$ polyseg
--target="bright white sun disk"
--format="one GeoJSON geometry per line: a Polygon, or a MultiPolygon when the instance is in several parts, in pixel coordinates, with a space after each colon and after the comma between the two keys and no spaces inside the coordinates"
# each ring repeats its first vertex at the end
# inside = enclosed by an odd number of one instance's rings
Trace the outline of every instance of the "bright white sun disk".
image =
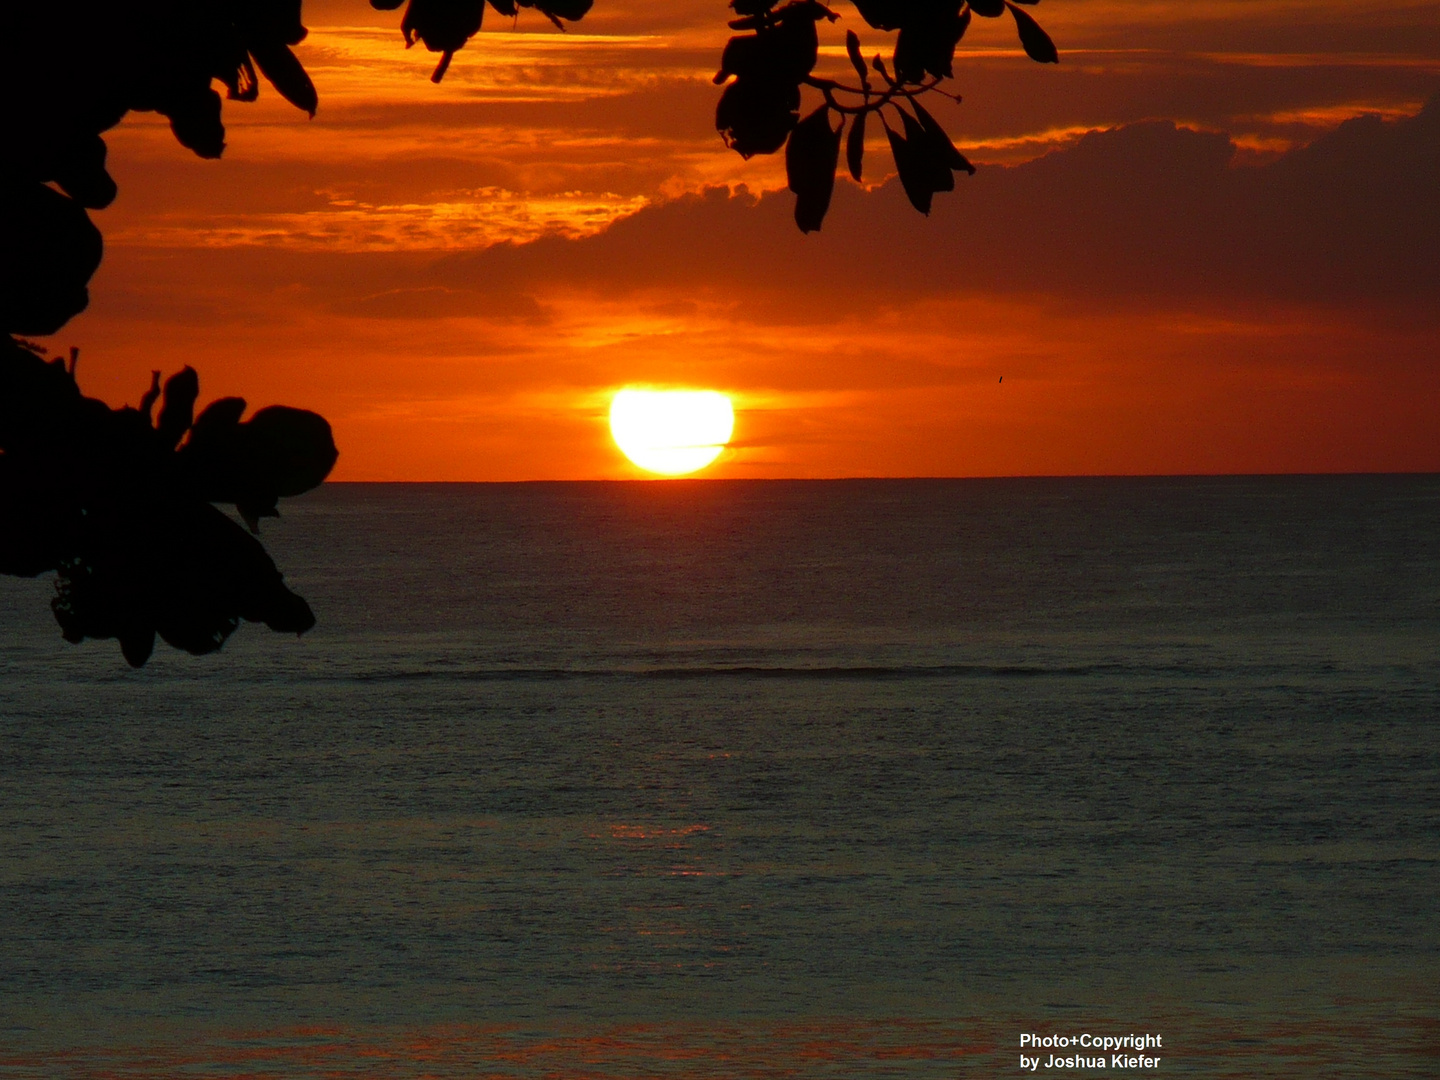
{"type": "Polygon", "coordinates": [[[610,427],[616,443],[628,458],[643,469],[665,475],[680,475],[696,471],[713,462],[724,449],[733,432],[734,416],[732,404],[724,394],[708,390],[647,390],[626,388],[614,394],[610,412],[610,427]]]}

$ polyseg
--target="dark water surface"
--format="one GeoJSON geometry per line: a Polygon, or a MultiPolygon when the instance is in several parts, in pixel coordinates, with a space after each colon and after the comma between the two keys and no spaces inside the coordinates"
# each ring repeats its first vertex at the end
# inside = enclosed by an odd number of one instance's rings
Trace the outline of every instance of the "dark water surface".
{"type": "Polygon", "coordinates": [[[148,668],[131,673],[113,642],[65,646],[48,612],[49,582],[0,579],[0,1076],[911,1077],[1017,1075],[1021,1033],[1155,1033],[1165,1040],[1157,1076],[1437,1076],[1440,1062],[1440,477],[382,486],[329,485],[266,525],[266,541],[321,623],[300,642],[246,626],[219,655],[195,660],[161,647],[148,668]]]}

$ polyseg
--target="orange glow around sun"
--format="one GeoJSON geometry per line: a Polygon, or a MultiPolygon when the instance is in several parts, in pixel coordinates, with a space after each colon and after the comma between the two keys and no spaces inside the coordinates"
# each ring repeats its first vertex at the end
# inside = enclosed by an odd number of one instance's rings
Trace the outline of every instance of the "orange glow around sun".
{"type": "MultiPolygon", "coordinates": [[[[1252,0],[1239,21],[1221,3],[1061,4],[1044,20],[1066,60],[1041,67],[1014,56],[1014,29],[999,22],[968,31],[955,72],[965,101],[940,117],[978,168],[921,217],[905,198],[882,125],[868,125],[863,185],[840,172],[823,232],[796,229],[784,153],[741,158],[714,131],[716,65],[730,33],[713,0],[601,4],[564,35],[532,8],[484,27],[434,85],[434,55],[404,48],[399,14],[349,0],[309,0],[309,36],[295,48],[321,95],[313,120],[264,84],[255,103],[226,102],[224,160],[203,160],[178,145],[165,117],[135,112],[104,136],[120,198],[92,215],[105,240],[89,308],[45,344],[57,356],[79,346],[81,390],[114,405],[139,403],[154,370],[198,369],[202,406],[223,396],[317,410],[334,425],[341,481],[601,480],[694,474],[717,479],[1440,470],[1440,324],[1429,238],[1440,99],[1422,114],[1440,69],[1432,1],[1368,6],[1366,40],[1352,41],[1353,0],[1252,0]],[[1348,194],[1384,189],[1385,214],[1348,194]],[[1314,250],[1293,241],[1327,220],[1314,250]],[[708,401],[705,422],[679,410],[708,401]]],[[[886,55],[894,44],[844,5],[816,71],[844,76],[843,26],[886,55]]]]}

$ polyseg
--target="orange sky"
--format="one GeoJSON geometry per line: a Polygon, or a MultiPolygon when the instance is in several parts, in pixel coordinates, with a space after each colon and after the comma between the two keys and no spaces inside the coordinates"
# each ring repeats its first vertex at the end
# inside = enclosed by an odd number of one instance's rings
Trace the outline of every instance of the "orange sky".
{"type": "MultiPolygon", "coordinates": [[[[605,0],[563,36],[532,11],[513,23],[493,15],[437,88],[428,79],[435,57],[401,47],[397,12],[373,12],[364,0],[306,1],[310,38],[297,49],[321,93],[313,122],[265,87],[256,105],[227,104],[228,149],[221,163],[193,159],[154,117],[133,115],[107,138],[120,199],[95,217],[108,242],[90,304],[52,343],[82,346],[82,388],[113,403],[138,401],[153,368],[197,367],[204,399],[227,394],[318,409],[333,421],[341,453],[336,479],[484,480],[634,477],[604,425],[609,393],[632,381],[725,389],[738,405],[735,444],[705,475],[738,477],[1398,470],[1440,470],[1440,184],[1440,103],[1416,117],[1440,86],[1440,2],[1049,0],[1034,11],[1062,49],[1058,68],[1024,60],[1008,20],[977,20],[955,65],[964,104],[937,113],[982,168],[922,218],[904,204],[872,138],[864,190],[843,180],[823,232],[803,238],[792,226],[781,156],[741,161],[713,131],[714,72],[728,32],[719,0],[605,0]]],[[[842,23],[822,31],[822,67],[843,68],[842,29],[855,25],[869,50],[891,46],[841,1],[842,23]]]]}

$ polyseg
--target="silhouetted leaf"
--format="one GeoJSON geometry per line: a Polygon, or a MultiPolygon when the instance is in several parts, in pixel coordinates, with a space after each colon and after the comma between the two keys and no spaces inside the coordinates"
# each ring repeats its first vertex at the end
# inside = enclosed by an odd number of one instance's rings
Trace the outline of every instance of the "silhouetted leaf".
{"type": "Polygon", "coordinates": [[[120,633],[119,640],[123,656],[129,665],[134,668],[143,667],[153,653],[155,631],[148,627],[130,627],[120,633]]]}
{"type": "MultiPolygon", "coordinates": [[[[818,58],[818,40],[813,12],[807,7],[802,7],[779,24],[763,26],[754,33],[730,38],[722,54],[720,70],[714,78],[715,84],[723,83],[729,76],[771,83],[797,83],[812,70],[818,58]]],[[[784,11],[789,12],[798,5],[791,4],[784,11]]]]}
{"type": "Polygon", "coordinates": [[[172,132],[181,144],[203,158],[215,159],[222,155],[224,147],[224,129],[221,119],[222,100],[214,90],[204,88],[185,93],[158,110],[170,119],[172,132]]]}
{"type": "Polygon", "coordinates": [[[29,182],[0,183],[0,332],[41,335],[53,333],[88,304],[87,282],[101,261],[102,247],[101,235],[78,202],[42,184],[29,182]]]}
{"type": "Polygon", "coordinates": [[[794,214],[797,225],[805,233],[819,230],[831,202],[840,144],[840,131],[831,129],[828,106],[821,106],[799,122],[790,136],[786,149],[786,166],[789,189],[797,195],[794,214]]]}
{"type": "Polygon", "coordinates": [[[401,30],[408,47],[419,39],[429,51],[443,54],[431,76],[431,82],[440,83],[455,53],[481,28],[486,0],[410,0],[401,22],[401,30]]]}
{"type": "Polygon", "coordinates": [[[194,369],[188,366],[165,382],[164,401],[156,428],[161,444],[168,450],[173,450],[191,426],[193,418],[193,408],[199,392],[198,377],[194,369]]]}
{"type": "Polygon", "coordinates": [[[1002,15],[1005,9],[1004,0],[970,0],[970,8],[977,15],[988,18],[996,18],[1002,15]]]}
{"type": "Polygon", "coordinates": [[[292,497],[310,490],[322,483],[333,467],[338,457],[330,425],[322,416],[311,411],[282,406],[270,406],[260,410],[240,428],[248,430],[250,467],[256,471],[266,493],[272,492],[281,497],[292,497]]]}
{"type": "Polygon", "coordinates": [[[772,154],[783,145],[798,120],[800,92],[797,84],[780,84],[754,79],[738,79],[726,87],[717,105],[716,126],[728,146],[747,158],[757,154],[772,154]]]}
{"type": "Polygon", "coordinates": [[[763,78],[763,70],[765,66],[765,47],[758,35],[750,34],[732,37],[727,43],[722,53],[720,67],[712,81],[717,85],[723,84],[732,76],[763,78]]]}
{"type": "Polygon", "coordinates": [[[846,30],[846,44],[847,54],[858,77],[862,86],[868,88],[868,71],[860,52],[859,38],[853,30],[846,30]]]}
{"type": "Polygon", "coordinates": [[[903,187],[912,205],[928,216],[934,192],[954,190],[954,177],[945,146],[933,137],[920,122],[902,109],[898,109],[904,128],[904,134],[897,133],[886,123],[886,130],[903,187]]]}
{"type": "Polygon", "coordinates": [[[1058,63],[1058,53],[1053,42],[1032,16],[1007,1],[1007,6],[1013,15],[1024,50],[1031,59],[1043,63],[1058,63]]]}
{"type": "Polygon", "coordinates": [[[853,179],[858,183],[861,179],[861,170],[864,147],[864,140],[867,114],[862,112],[854,117],[846,142],[846,157],[848,169],[853,179]]]}
{"type": "Polygon", "coordinates": [[[962,15],[947,7],[931,11],[903,26],[898,37],[894,54],[895,74],[903,82],[920,83],[927,72],[939,78],[953,77],[953,53],[971,21],[968,9],[962,15]]]}
{"type": "Polygon", "coordinates": [[[955,146],[943,129],[927,110],[916,101],[912,99],[910,103],[927,137],[934,146],[941,158],[949,168],[962,170],[973,176],[975,168],[955,146]]]}
{"type": "MultiPolygon", "coordinates": [[[[578,21],[592,8],[592,0],[534,0],[534,6],[553,20],[560,19],[571,21],[578,21]]],[[[525,0],[521,0],[523,6],[525,0]]]]}
{"type": "Polygon", "coordinates": [[[338,456],[328,422],[313,412],[283,407],[263,408],[245,423],[235,423],[235,398],[209,407],[194,424],[189,439],[178,453],[186,483],[205,501],[236,503],[253,526],[255,517],[271,515],[278,498],[300,494],[318,485],[329,472],[338,456]]]}
{"type": "Polygon", "coordinates": [[[318,106],[318,97],[311,79],[288,46],[277,43],[251,44],[250,52],[260,70],[285,99],[313,117],[318,106]]]}
{"type": "Polygon", "coordinates": [[[950,191],[954,190],[954,177],[944,149],[913,116],[901,109],[900,113],[905,131],[905,140],[913,155],[924,182],[932,192],[950,191]]]}
{"type": "Polygon", "coordinates": [[[483,18],[484,0],[411,0],[401,21],[401,30],[408,45],[419,39],[430,52],[454,52],[463,47],[471,36],[479,31],[483,18]]]}
{"type": "Polygon", "coordinates": [[[193,423],[191,439],[211,437],[238,424],[246,408],[246,400],[238,397],[225,397],[212,402],[193,423]]]}
{"type": "Polygon", "coordinates": [[[923,163],[917,160],[914,148],[908,145],[907,140],[891,128],[882,115],[882,119],[903,188],[909,200],[916,209],[928,216],[932,201],[933,191],[925,181],[925,171],[923,163]]]}
{"type": "Polygon", "coordinates": [[[142,397],[137,411],[144,416],[147,422],[151,421],[154,406],[161,396],[160,370],[151,370],[151,383],[142,397]]]}

